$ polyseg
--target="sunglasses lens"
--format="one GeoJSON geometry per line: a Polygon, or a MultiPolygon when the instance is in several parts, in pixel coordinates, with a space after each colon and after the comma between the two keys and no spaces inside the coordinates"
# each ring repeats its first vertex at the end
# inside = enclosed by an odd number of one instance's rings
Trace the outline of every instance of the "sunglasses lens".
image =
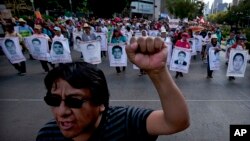
{"type": "Polygon", "coordinates": [[[44,100],[46,103],[47,104],[50,106],[55,106],[53,107],[60,106],[61,101],[61,97],[59,96],[48,95],[44,97],[44,100]]]}
{"type": "Polygon", "coordinates": [[[65,103],[68,107],[73,108],[81,108],[83,103],[86,101],[80,99],[74,98],[68,97],[70,98],[66,98],[65,101],[65,103]]]}

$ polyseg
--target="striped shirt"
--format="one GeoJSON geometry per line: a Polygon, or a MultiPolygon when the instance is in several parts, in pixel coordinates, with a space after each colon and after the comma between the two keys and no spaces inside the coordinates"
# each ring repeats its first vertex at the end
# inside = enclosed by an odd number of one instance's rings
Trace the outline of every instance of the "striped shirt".
{"type": "MultiPolygon", "coordinates": [[[[148,134],[146,127],[146,120],[152,111],[153,110],[131,107],[110,107],[103,115],[102,119],[99,126],[94,133],[90,138],[89,141],[155,141],[157,138],[157,136],[152,136],[148,134]]],[[[55,120],[51,120],[53,121],[48,122],[39,132],[36,139],[38,141],[73,141],[70,139],[68,139],[64,137],[60,131],[59,127],[57,125],[55,120]]]]}

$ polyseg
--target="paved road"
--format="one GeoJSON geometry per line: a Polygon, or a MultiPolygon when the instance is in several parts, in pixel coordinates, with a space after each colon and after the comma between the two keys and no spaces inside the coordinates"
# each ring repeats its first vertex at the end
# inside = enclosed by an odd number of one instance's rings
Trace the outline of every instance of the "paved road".
{"type": "MultiPolygon", "coordinates": [[[[247,71],[244,78],[238,78],[233,82],[229,82],[225,76],[226,68],[223,63],[220,71],[214,71],[214,79],[206,79],[206,65],[199,60],[192,61],[189,74],[184,74],[184,78],[174,79],[182,91],[187,101],[189,107],[191,119],[191,126],[186,130],[180,133],[173,135],[159,137],[158,141],[229,141],[229,124],[250,124],[250,82],[250,68],[248,63],[247,71]]],[[[15,70],[8,62],[5,56],[0,56],[0,106],[1,110],[0,115],[1,126],[0,129],[0,141],[30,141],[35,140],[36,133],[43,124],[53,117],[49,109],[42,100],[45,93],[45,89],[43,83],[44,74],[39,61],[27,61],[27,68],[28,72],[26,76],[17,76],[15,70]]],[[[130,63],[125,73],[117,75],[114,68],[108,67],[108,60],[104,59],[103,63],[97,66],[103,69],[107,79],[111,95],[111,105],[130,105],[155,109],[160,109],[161,106],[155,89],[147,76],[137,77],[138,70],[133,70],[130,63]]],[[[74,60],[78,59],[80,54],[73,51],[74,60]]],[[[174,72],[170,73],[174,76],[174,72]]]]}

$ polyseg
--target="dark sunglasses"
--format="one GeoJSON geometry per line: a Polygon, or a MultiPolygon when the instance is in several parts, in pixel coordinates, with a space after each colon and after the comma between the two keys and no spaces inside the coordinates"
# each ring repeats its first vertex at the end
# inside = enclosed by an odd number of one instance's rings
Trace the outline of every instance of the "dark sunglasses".
{"type": "Polygon", "coordinates": [[[48,94],[50,95],[46,95],[44,98],[44,102],[45,101],[47,105],[51,106],[56,107],[60,106],[62,100],[63,101],[64,101],[66,106],[70,108],[81,108],[84,102],[86,102],[89,100],[79,99],[80,98],[67,97],[64,99],[63,99],[59,96],[52,94],[48,94]]]}

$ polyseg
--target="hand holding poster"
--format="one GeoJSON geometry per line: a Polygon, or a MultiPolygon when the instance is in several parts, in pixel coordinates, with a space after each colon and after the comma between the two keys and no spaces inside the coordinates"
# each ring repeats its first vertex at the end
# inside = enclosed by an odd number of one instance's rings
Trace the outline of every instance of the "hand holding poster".
{"type": "Polygon", "coordinates": [[[50,52],[51,58],[51,62],[55,64],[56,63],[67,63],[72,62],[72,60],[69,47],[68,39],[64,38],[66,39],[57,39],[53,40],[52,46],[50,52]]]}
{"type": "Polygon", "coordinates": [[[81,46],[81,50],[83,55],[84,61],[92,64],[100,64],[101,62],[101,46],[100,41],[94,40],[96,41],[92,41],[82,42],[80,46],[81,46]]]}
{"type": "Polygon", "coordinates": [[[210,70],[219,70],[220,68],[220,63],[219,52],[216,52],[213,48],[209,48],[209,64],[210,70]]]}
{"type": "Polygon", "coordinates": [[[173,50],[170,66],[170,70],[175,71],[186,73],[188,73],[190,62],[191,57],[191,53],[190,50],[183,48],[177,47],[176,46],[173,50]]]}
{"type": "Polygon", "coordinates": [[[111,67],[123,66],[127,66],[127,56],[125,48],[125,43],[122,43],[118,44],[110,44],[108,48],[108,52],[109,56],[110,64],[111,67]]]}
{"type": "Polygon", "coordinates": [[[9,59],[12,64],[18,63],[24,61],[26,61],[26,59],[23,54],[21,48],[19,41],[19,38],[17,37],[7,37],[9,38],[4,38],[1,45],[2,47],[2,49],[7,58],[9,59]]]}
{"type": "Polygon", "coordinates": [[[244,77],[245,72],[247,64],[248,55],[248,51],[242,50],[231,49],[229,58],[229,62],[227,70],[227,76],[244,77]]]}
{"type": "Polygon", "coordinates": [[[77,51],[81,52],[80,44],[82,40],[82,35],[81,34],[73,33],[73,38],[74,44],[73,49],[77,51]]]}
{"type": "Polygon", "coordinates": [[[96,35],[97,40],[100,41],[101,45],[101,51],[107,51],[107,37],[105,33],[95,33],[96,35]]]}
{"type": "Polygon", "coordinates": [[[29,50],[29,51],[32,55],[32,57],[38,60],[50,61],[50,55],[49,50],[48,39],[39,37],[31,36],[30,37],[26,37],[25,39],[25,43],[29,50]]]}

